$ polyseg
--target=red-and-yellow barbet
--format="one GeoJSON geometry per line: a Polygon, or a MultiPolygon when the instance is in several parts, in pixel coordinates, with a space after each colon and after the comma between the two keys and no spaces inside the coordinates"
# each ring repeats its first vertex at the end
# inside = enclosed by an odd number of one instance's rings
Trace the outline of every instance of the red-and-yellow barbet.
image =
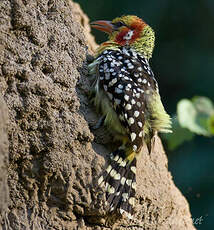
{"type": "Polygon", "coordinates": [[[140,156],[143,144],[149,144],[152,137],[156,132],[171,132],[171,121],[162,104],[156,80],[149,64],[149,60],[152,56],[154,45],[155,37],[153,29],[137,16],[128,15],[116,18],[111,21],[96,21],[91,23],[92,27],[105,32],[109,34],[109,40],[101,44],[98,49],[94,60],[89,66],[89,72],[95,79],[94,89],[95,93],[94,102],[104,118],[104,123],[115,138],[121,142],[121,146],[110,154],[110,163],[99,179],[98,184],[105,187],[107,200],[109,211],[118,210],[121,214],[125,213],[128,217],[132,217],[135,200],[136,182],[136,159],[140,156]]]}

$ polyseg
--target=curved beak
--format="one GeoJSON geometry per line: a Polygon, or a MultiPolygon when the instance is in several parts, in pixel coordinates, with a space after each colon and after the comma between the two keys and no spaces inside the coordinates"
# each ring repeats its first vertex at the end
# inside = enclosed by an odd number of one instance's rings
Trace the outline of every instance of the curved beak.
{"type": "Polygon", "coordinates": [[[100,21],[95,21],[91,23],[90,23],[92,28],[94,28],[101,31],[105,32],[109,34],[113,32],[114,28],[113,23],[112,25],[111,21],[99,20],[100,21]]]}

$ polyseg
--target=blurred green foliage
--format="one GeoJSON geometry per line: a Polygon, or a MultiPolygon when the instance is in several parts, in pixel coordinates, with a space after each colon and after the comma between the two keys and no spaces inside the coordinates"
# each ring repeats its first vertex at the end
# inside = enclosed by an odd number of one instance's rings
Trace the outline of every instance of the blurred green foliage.
{"type": "Polygon", "coordinates": [[[178,104],[177,107],[177,111],[179,123],[181,127],[186,128],[193,132],[197,134],[206,136],[210,136],[214,135],[214,108],[213,104],[211,100],[205,97],[195,97],[191,100],[186,99],[182,99],[178,104]]]}
{"type": "MultiPolygon", "coordinates": [[[[154,73],[159,84],[160,92],[164,106],[170,114],[176,114],[177,104],[181,107],[181,118],[183,109],[188,106],[193,113],[200,114],[194,100],[186,100],[179,101],[183,98],[192,98],[196,95],[202,95],[209,98],[214,102],[214,31],[213,27],[214,23],[214,0],[163,0],[159,1],[155,0],[120,0],[116,1],[110,0],[107,1],[97,0],[88,1],[84,0],[77,1],[88,15],[91,21],[102,19],[110,20],[118,16],[126,14],[133,14],[138,16],[145,20],[156,31],[156,45],[153,56],[150,62],[154,73]]],[[[169,168],[172,173],[176,184],[188,200],[190,204],[191,212],[194,219],[203,217],[202,224],[194,226],[199,230],[209,230],[213,229],[214,210],[214,174],[213,170],[214,158],[214,138],[209,138],[202,135],[196,135],[192,133],[213,133],[213,116],[208,119],[203,119],[208,116],[202,114],[198,117],[197,115],[193,123],[184,121],[184,127],[181,127],[177,121],[173,123],[177,131],[177,136],[170,137],[178,142],[177,147],[172,151],[169,149],[165,148],[169,159],[169,168]],[[189,134],[195,135],[193,138],[189,134]],[[183,142],[183,139],[188,141],[183,142]]],[[[105,41],[107,38],[106,34],[92,30],[98,43],[105,41]]]]}
{"type": "Polygon", "coordinates": [[[172,119],[172,127],[173,133],[169,134],[162,134],[161,137],[166,141],[168,149],[172,151],[173,150],[174,150],[184,143],[186,141],[190,141],[193,139],[194,135],[194,133],[189,130],[189,129],[181,127],[181,126],[177,118],[177,116],[174,116],[172,119]]]}
{"type": "Polygon", "coordinates": [[[196,96],[191,99],[193,100],[184,99],[180,100],[177,106],[177,116],[175,115],[172,119],[172,126],[173,134],[164,134],[163,137],[166,141],[169,149],[173,150],[186,141],[191,141],[195,134],[201,135],[205,136],[210,137],[214,135],[214,106],[212,102],[209,98],[205,97],[196,96]]]}

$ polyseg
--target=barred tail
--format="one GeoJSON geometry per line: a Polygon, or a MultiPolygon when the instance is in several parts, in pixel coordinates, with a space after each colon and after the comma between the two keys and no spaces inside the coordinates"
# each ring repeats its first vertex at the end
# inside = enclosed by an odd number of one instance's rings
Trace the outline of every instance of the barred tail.
{"type": "Polygon", "coordinates": [[[111,211],[118,209],[122,215],[124,212],[127,216],[127,217],[131,219],[133,214],[133,209],[135,201],[136,181],[136,157],[131,162],[126,158],[125,151],[119,149],[112,153],[110,165],[106,169],[103,173],[101,177],[99,178],[98,183],[100,186],[104,186],[106,191],[106,198],[110,212],[111,211]]]}

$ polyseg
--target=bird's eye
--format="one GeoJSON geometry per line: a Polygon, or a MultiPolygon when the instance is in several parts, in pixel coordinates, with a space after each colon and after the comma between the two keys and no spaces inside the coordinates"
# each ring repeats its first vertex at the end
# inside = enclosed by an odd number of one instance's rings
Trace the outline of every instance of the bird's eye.
{"type": "Polygon", "coordinates": [[[120,21],[119,22],[113,23],[112,24],[117,28],[119,28],[123,26],[126,26],[126,24],[120,21]]]}

